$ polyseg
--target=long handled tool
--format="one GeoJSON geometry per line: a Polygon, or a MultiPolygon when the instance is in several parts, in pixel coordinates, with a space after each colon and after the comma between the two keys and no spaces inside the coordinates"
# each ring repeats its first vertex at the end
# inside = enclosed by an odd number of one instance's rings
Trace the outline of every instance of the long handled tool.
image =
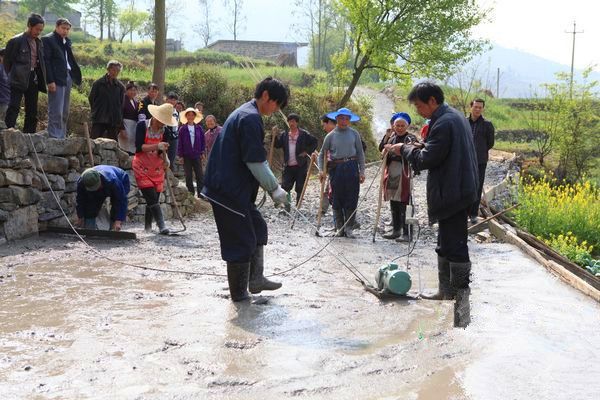
{"type": "MultiPolygon", "coordinates": [[[[272,129],[271,134],[271,139],[268,156],[268,160],[269,168],[273,169],[272,168],[274,150],[275,142],[277,138],[278,129],[275,125],[272,129]]],[[[263,189],[263,195],[257,206],[257,208],[261,208],[264,204],[266,200],[266,193],[263,189]]]]}
{"type": "Polygon", "coordinates": [[[291,229],[293,229],[298,211],[301,207],[305,193],[307,188],[315,157],[314,153],[310,157],[309,166],[308,168],[306,177],[300,197],[298,200],[298,203],[295,210],[292,222],[291,229]]]}
{"type": "Polygon", "coordinates": [[[90,160],[90,167],[94,167],[94,159],[92,149],[91,140],[89,132],[89,130],[87,122],[83,122],[84,135],[87,140],[88,155],[90,160]]]}
{"type": "MultiPolygon", "coordinates": [[[[168,194],[171,199],[171,205],[175,208],[175,212],[183,228],[179,230],[170,231],[170,235],[179,233],[183,232],[187,230],[184,220],[177,203],[171,184],[169,176],[169,167],[165,167],[165,181],[167,188],[168,194]]],[[[166,160],[167,155],[166,152],[163,152],[162,155],[163,160],[167,161],[166,160]]]]}
{"type": "Polygon", "coordinates": [[[317,216],[317,224],[315,234],[317,236],[321,236],[319,231],[321,224],[323,205],[324,196],[325,192],[325,187],[327,180],[327,165],[328,159],[327,154],[324,155],[323,170],[324,176],[321,182],[320,191],[320,198],[318,211],[317,216]]]}
{"type": "Polygon", "coordinates": [[[375,220],[373,229],[372,242],[375,242],[375,239],[378,228],[380,217],[384,190],[385,168],[388,153],[387,149],[383,151],[383,156],[380,169],[381,171],[380,186],[379,190],[378,203],[375,220]]]}

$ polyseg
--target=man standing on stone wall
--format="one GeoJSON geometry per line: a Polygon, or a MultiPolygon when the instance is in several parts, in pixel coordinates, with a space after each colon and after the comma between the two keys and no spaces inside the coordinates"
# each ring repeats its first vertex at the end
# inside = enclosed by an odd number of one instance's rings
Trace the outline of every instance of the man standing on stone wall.
{"type": "Polygon", "coordinates": [[[478,222],[478,216],[480,203],[483,187],[488,159],[488,152],[494,145],[494,137],[495,129],[493,125],[490,121],[485,120],[482,114],[485,107],[485,100],[478,98],[471,101],[471,113],[468,119],[471,127],[477,159],[479,179],[478,184],[478,192],[477,199],[473,204],[469,213],[470,221],[473,225],[478,222]]]}
{"type": "Polygon", "coordinates": [[[107,72],[104,76],[93,83],[88,99],[90,104],[92,125],[91,134],[91,138],[94,139],[102,137],[117,140],[119,131],[123,120],[123,116],[122,105],[125,93],[125,87],[117,78],[122,68],[122,64],[115,60],[110,60],[107,65],[107,72]]]}
{"type": "Polygon", "coordinates": [[[44,45],[44,52],[46,71],[46,76],[48,91],[48,133],[50,137],[59,138],[64,138],[67,134],[67,125],[70,103],[70,93],[73,84],[80,85],[82,80],[81,71],[74,57],[71,45],[71,41],[68,37],[71,28],[71,24],[67,18],[60,18],[56,20],[55,30],[41,38],[44,45]]]}
{"type": "Polygon", "coordinates": [[[43,44],[39,37],[44,28],[44,18],[37,14],[31,14],[28,19],[26,31],[13,37],[7,42],[4,59],[4,68],[9,75],[11,95],[5,121],[8,128],[14,128],[20,111],[21,101],[25,97],[25,116],[23,132],[28,133],[35,133],[37,129],[38,97],[38,91],[46,93],[46,87],[43,44]]]}

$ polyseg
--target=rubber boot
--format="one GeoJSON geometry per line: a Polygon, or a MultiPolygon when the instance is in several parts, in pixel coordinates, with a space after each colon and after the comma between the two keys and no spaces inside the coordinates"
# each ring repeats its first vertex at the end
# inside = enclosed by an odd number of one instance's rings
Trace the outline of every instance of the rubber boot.
{"type": "Polygon", "coordinates": [[[242,263],[237,263],[227,262],[227,275],[229,288],[232,302],[237,302],[249,299],[248,287],[250,267],[250,262],[242,263]]]}
{"type": "Polygon", "coordinates": [[[344,215],[343,210],[335,210],[334,208],[335,230],[337,231],[333,234],[337,237],[343,237],[344,235],[344,228],[343,230],[344,222],[344,215]]]}
{"type": "Polygon", "coordinates": [[[397,205],[392,202],[390,204],[391,209],[392,223],[393,230],[389,233],[383,235],[382,237],[386,239],[396,239],[401,236],[400,225],[400,213],[397,205]]]}
{"type": "Polygon", "coordinates": [[[344,214],[347,216],[346,219],[346,225],[344,229],[345,236],[352,239],[356,238],[356,237],[353,232],[354,227],[355,225],[355,221],[356,213],[354,209],[349,209],[351,210],[345,210],[344,214]]]}
{"type": "Polygon", "coordinates": [[[264,246],[258,245],[250,263],[250,272],[249,289],[250,293],[255,294],[259,293],[264,290],[276,290],[282,287],[282,283],[272,281],[264,277],[264,246]]]}
{"type": "Polygon", "coordinates": [[[150,209],[150,207],[146,206],[145,213],[145,230],[146,232],[150,232],[152,229],[152,217],[153,219],[152,213],[150,209]]]}
{"type": "Polygon", "coordinates": [[[450,262],[451,280],[451,285],[456,294],[456,301],[454,307],[454,327],[466,328],[470,322],[470,290],[469,286],[470,280],[471,262],[462,263],[450,262]]]}
{"type": "Polygon", "coordinates": [[[163,214],[159,204],[155,204],[150,207],[151,209],[152,214],[154,218],[157,223],[159,230],[159,234],[164,235],[168,235],[170,232],[168,228],[166,228],[163,214]]]}
{"type": "Polygon", "coordinates": [[[406,204],[400,204],[399,211],[398,210],[399,227],[401,227],[403,232],[401,237],[400,237],[395,241],[400,242],[408,242],[409,240],[409,230],[408,232],[409,226],[405,223],[406,221],[406,204]]]}
{"type": "Polygon", "coordinates": [[[448,260],[444,257],[438,256],[438,274],[439,286],[438,291],[436,294],[429,296],[424,295],[420,296],[424,299],[433,300],[450,300],[454,299],[455,294],[452,289],[450,279],[450,264],[448,260]]]}

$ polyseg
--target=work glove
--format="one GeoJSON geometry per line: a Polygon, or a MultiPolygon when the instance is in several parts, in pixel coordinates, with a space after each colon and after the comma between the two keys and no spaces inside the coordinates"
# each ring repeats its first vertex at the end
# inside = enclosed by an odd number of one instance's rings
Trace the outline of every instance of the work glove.
{"type": "Polygon", "coordinates": [[[290,200],[288,196],[288,193],[280,186],[278,186],[274,191],[270,192],[270,195],[272,199],[276,206],[282,205],[285,206],[290,204],[290,200]]]}

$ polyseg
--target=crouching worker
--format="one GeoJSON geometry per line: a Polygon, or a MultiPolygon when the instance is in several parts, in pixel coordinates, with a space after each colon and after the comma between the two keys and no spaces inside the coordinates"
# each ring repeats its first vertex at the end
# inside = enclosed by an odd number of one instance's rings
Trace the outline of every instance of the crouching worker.
{"type": "Polygon", "coordinates": [[[173,114],[173,105],[166,103],[160,106],[149,104],[148,109],[151,119],[138,122],[136,129],[136,152],[133,159],[132,166],[137,184],[146,202],[145,221],[145,231],[151,231],[153,217],[157,224],[161,235],[166,235],[170,233],[165,224],[164,217],[159,202],[159,197],[164,188],[165,174],[170,165],[169,160],[166,155],[169,145],[164,140],[164,133],[165,125],[176,126],[177,121],[173,114]]]}
{"type": "Polygon", "coordinates": [[[77,183],[76,206],[77,217],[76,226],[88,229],[98,229],[96,219],[106,198],[110,197],[111,204],[110,215],[110,230],[120,231],[123,222],[125,221],[128,208],[128,194],[130,190],[130,184],[129,177],[125,171],[117,167],[105,165],[101,165],[87,169],[83,172],[77,183]]]}
{"type": "Polygon", "coordinates": [[[264,146],[264,129],[261,115],[268,116],[287,105],[289,90],[279,81],[271,78],[267,78],[257,85],[253,100],[244,104],[230,114],[212,148],[207,166],[202,196],[211,202],[219,237],[222,258],[227,264],[228,283],[232,301],[242,301],[250,298],[248,291],[255,294],[265,290],[273,290],[281,288],[281,283],[271,281],[264,277],[264,248],[268,238],[267,225],[255,204],[259,186],[268,192],[276,205],[288,203],[286,191],[282,189],[269,167],[264,146]]]}

